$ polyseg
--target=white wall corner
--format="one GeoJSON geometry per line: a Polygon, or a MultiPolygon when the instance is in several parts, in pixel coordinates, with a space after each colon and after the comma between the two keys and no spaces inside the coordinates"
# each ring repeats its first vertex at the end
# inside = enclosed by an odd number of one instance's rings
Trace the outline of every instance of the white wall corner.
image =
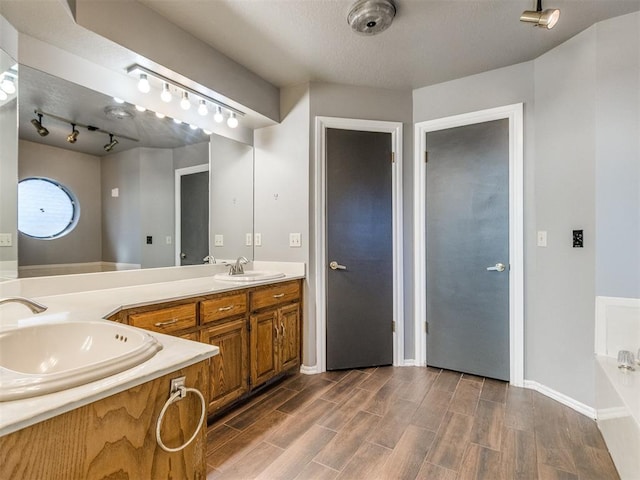
{"type": "Polygon", "coordinates": [[[580,402],[564,394],[550,388],[535,381],[529,380],[524,380],[524,387],[538,392],[588,417],[595,420],[597,416],[596,413],[596,409],[580,402]]]}

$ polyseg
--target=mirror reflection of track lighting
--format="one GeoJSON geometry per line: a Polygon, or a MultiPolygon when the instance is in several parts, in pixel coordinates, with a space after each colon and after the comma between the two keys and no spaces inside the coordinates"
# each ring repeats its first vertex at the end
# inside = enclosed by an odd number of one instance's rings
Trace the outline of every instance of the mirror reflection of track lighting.
{"type": "Polygon", "coordinates": [[[16,88],[14,80],[14,78],[7,73],[5,73],[2,78],[0,82],[0,88],[5,92],[10,95],[15,94],[16,92],[16,88]]]}
{"type": "Polygon", "coordinates": [[[37,113],[38,119],[32,119],[31,122],[33,124],[36,129],[38,134],[43,137],[47,136],[49,133],[48,129],[43,126],[42,123],[42,119],[43,115],[41,113],[37,113]]]}
{"type": "Polygon", "coordinates": [[[534,26],[541,27],[548,29],[552,29],[558,22],[560,15],[560,9],[550,9],[542,10],[542,0],[537,0],[537,6],[536,11],[524,11],[520,17],[520,21],[534,24],[534,26]]]}
{"type": "Polygon", "coordinates": [[[72,144],[76,143],[79,132],[79,131],[75,129],[76,125],[72,123],[71,125],[72,127],[72,131],[67,137],[67,142],[72,144]]]}
{"type": "Polygon", "coordinates": [[[114,136],[113,134],[109,134],[110,141],[106,144],[103,147],[106,152],[111,152],[114,147],[118,144],[118,140],[114,138],[114,136]]]}

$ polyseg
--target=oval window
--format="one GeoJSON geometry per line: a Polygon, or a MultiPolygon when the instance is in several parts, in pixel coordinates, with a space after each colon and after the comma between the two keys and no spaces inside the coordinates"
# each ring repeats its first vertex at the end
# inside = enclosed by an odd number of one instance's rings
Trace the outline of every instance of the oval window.
{"type": "Polygon", "coordinates": [[[41,239],[54,239],[66,235],[76,226],[79,216],[79,205],[75,196],[67,187],[54,180],[37,177],[31,177],[20,181],[18,185],[18,230],[29,237],[41,239]]]}

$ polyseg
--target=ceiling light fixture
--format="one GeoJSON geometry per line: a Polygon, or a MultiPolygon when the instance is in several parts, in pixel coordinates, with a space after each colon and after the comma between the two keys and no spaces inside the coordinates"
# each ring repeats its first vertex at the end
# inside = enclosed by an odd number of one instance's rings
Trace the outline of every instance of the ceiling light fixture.
{"type": "Polygon", "coordinates": [[[166,115],[164,114],[159,112],[155,112],[156,117],[160,119],[166,118],[165,117],[166,115]]]}
{"type": "Polygon", "coordinates": [[[183,91],[180,103],[181,108],[184,110],[188,110],[191,106],[191,104],[188,97],[188,93],[185,91],[183,91]]]}
{"type": "Polygon", "coordinates": [[[71,125],[72,127],[72,131],[67,137],[67,142],[73,144],[77,143],[76,142],[80,131],[76,130],[76,125],[72,123],[71,125]]]}
{"type": "Polygon", "coordinates": [[[16,93],[16,88],[14,80],[14,78],[7,73],[5,73],[0,83],[0,88],[7,94],[11,95],[16,93]]]}
{"type": "Polygon", "coordinates": [[[105,144],[103,148],[107,152],[111,152],[115,146],[119,143],[117,139],[113,137],[115,136],[114,135],[110,133],[109,136],[109,143],[105,144]]]}
{"type": "Polygon", "coordinates": [[[4,101],[7,100],[8,96],[6,92],[3,91],[5,90],[0,89],[0,101],[4,101]]]}
{"type": "Polygon", "coordinates": [[[532,11],[528,10],[523,12],[520,18],[520,21],[534,24],[534,26],[550,29],[556,25],[560,16],[560,9],[550,9],[542,10],[542,0],[537,0],[537,4],[536,11],[532,11]]]}
{"type": "Polygon", "coordinates": [[[177,124],[182,124],[182,121],[176,118],[173,118],[173,122],[177,124]]]}
{"type": "Polygon", "coordinates": [[[199,103],[198,109],[198,113],[203,116],[206,116],[208,113],[208,109],[205,100],[200,100],[199,103]]]}
{"type": "Polygon", "coordinates": [[[227,120],[227,125],[231,128],[235,128],[237,127],[239,122],[238,121],[234,112],[231,112],[229,117],[227,120]]]}
{"type": "Polygon", "coordinates": [[[172,95],[171,93],[169,84],[166,82],[164,82],[162,92],[160,96],[162,100],[163,101],[167,103],[171,101],[172,99],[172,95]]]}
{"type": "Polygon", "coordinates": [[[220,123],[224,120],[224,118],[221,107],[220,106],[216,106],[216,113],[214,114],[214,118],[215,122],[220,123]]]}
{"type": "MultiPolygon", "coordinates": [[[[190,107],[189,96],[198,100],[198,111],[202,116],[207,115],[209,110],[208,104],[216,105],[216,112],[213,119],[220,124],[224,119],[223,113],[234,114],[235,119],[232,123],[238,122],[238,117],[244,117],[245,113],[233,107],[200,92],[140,65],[134,64],[126,69],[127,73],[139,76],[144,73],[149,81],[151,77],[163,82],[161,98],[164,102],[170,102],[172,99],[172,90],[181,92],[181,107],[186,110],[190,107]],[[206,113],[203,112],[206,107],[206,113]]],[[[391,4],[391,0],[369,0],[367,1],[381,2],[391,4]]],[[[204,86],[199,89],[205,89],[204,86]]]]}
{"type": "Polygon", "coordinates": [[[125,103],[124,100],[118,97],[113,97],[113,99],[116,103],[121,104],[125,103]]]}
{"type": "Polygon", "coordinates": [[[198,130],[199,127],[197,125],[191,124],[189,125],[190,129],[194,130],[198,130]]]}
{"type": "Polygon", "coordinates": [[[38,118],[39,119],[32,119],[31,122],[34,126],[36,129],[38,134],[43,137],[48,135],[49,133],[48,129],[45,128],[42,124],[42,119],[43,115],[41,113],[35,112],[37,114],[38,118]]]}
{"type": "Polygon", "coordinates": [[[391,0],[358,0],[351,8],[347,17],[347,22],[356,33],[366,35],[374,35],[380,33],[388,28],[391,24],[396,14],[396,8],[394,4],[391,0]]]}
{"type": "Polygon", "coordinates": [[[140,112],[145,112],[146,110],[146,108],[142,106],[138,105],[135,105],[136,110],[140,112]]]}
{"type": "Polygon", "coordinates": [[[151,88],[149,81],[146,74],[145,73],[141,73],[139,77],[138,88],[140,92],[145,93],[149,93],[151,88]]]}

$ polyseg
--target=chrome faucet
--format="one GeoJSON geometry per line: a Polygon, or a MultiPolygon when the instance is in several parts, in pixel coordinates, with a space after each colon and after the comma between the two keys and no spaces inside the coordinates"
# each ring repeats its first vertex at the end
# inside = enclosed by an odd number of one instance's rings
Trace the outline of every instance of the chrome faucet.
{"type": "Polygon", "coordinates": [[[208,255],[203,258],[203,262],[206,264],[216,264],[216,260],[214,256],[210,255],[208,255]]]}
{"type": "Polygon", "coordinates": [[[244,265],[248,264],[249,262],[247,258],[243,256],[239,256],[235,263],[236,264],[229,264],[230,269],[229,270],[229,275],[239,275],[244,273],[244,265]]]}
{"type": "Polygon", "coordinates": [[[30,299],[22,297],[9,297],[7,298],[0,299],[0,305],[7,303],[19,303],[27,307],[35,314],[41,313],[45,311],[48,307],[42,304],[30,299]]]}

